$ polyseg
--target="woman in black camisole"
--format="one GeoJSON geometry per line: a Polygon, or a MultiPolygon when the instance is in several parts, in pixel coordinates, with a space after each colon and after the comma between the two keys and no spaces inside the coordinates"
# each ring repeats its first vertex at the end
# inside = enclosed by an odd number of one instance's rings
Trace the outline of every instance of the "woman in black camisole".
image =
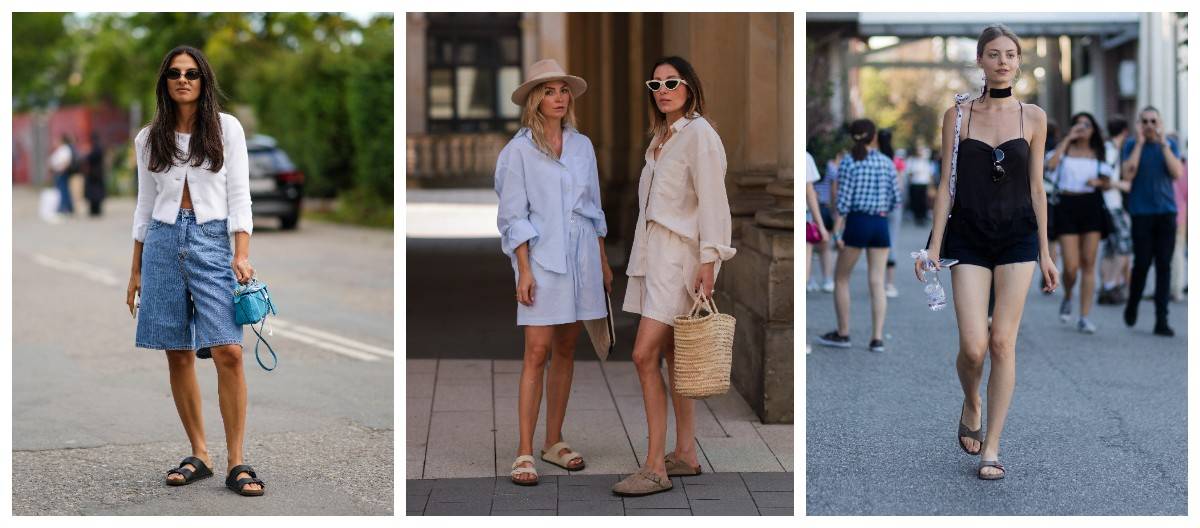
{"type": "MultiPolygon", "coordinates": [[[[957,110],[954,106],[944,114],[942,139],[943,175],[935,203],[934,224],[927,255],[939,269],[941,256],[960,261],[952,268],[953,300],[960,334],[957,370],[964,397],[957,428],[959,448],[971,455],[982,455],[976,475],[988,481],[1005,477],[1005,469],[999,462],[999,444],[1015,383],[1015,344],[1026,298],[1035,271],[1039,266],[1049,291],[1057,285],[1058,273],[1050,256],[1046,225],[1046,199],[1042,178],[1047,114],[1035,105],[1022,103],[1012,98],[1012,84],[1019,68],[1021,51],[1018,37],[1002,24],[985,28],[977,42],[977,63],[983,71],[986,85],[979,99],[963,104],[964,122],[960,132],[954,197],[951,209],[950,177],[957,110]],[[987,428],[984,436],[980,389],[985,358],[993,360],[987,388],[987,428]],[[988,321],[989,296],[994,282],[995,302],[992,321],[988,321]]],[[[923,280],[922,261],[914,265],[918,278],[923,280]]]]}

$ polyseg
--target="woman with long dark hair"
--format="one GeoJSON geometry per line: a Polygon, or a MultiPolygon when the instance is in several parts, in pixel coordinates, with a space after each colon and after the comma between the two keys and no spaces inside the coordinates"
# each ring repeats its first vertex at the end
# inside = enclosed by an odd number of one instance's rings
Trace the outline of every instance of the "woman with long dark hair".
{"type": "Polygon", "coordinates": [[[242,328],[234,321],[233,292],[238,283],[249,283],[255,272],[249,261],[249,244],[252,227],[248,155],[243,127],[234,116],[220,112],[220,89],[214,72],[201,50],[181,45],[167,53],[161,63],[156,84],[156,111],[152,122],[138,133],[135,140],[138,174],[137,202],[133,217],[134,249],[126,303],[137,320],[136,347],[166,351],[175,404],[193,453],[166,474],[167,485],[185,485],[213,475],[203,427],[200,390],[196,379],[195,358],[213,359],[217,371],[219,399],[228,451],[226,486],[244,496],[260,496],[265,487],[252,467],[243,463],[243,440],[247,407],[247,390],[242,361],[242,328]]]}
{"type": "Polygon", "coordinates": [[[640,470],[613,486],[614,493],[636,497],[672,489],[671,476],[697,475],[702,471],[696,450],[694,401],[675,393],[673,317],[688,312],[697,296],[711,299],[721,263],[733,257],[731,215],[725,186],[726,156],[721,139],[705,116],[704,94],[700,78],[690,63],[679,57],[666,57],[655,62],[646,83],[651,112],[651,136],[639,182],[639,213],[627,270],[629,278],[623,310],[641,315],[632,353],[643,393],[649,438],[646,458],[640,470]],[[662,379],[660,359],[665,356],[670,374],[670,395],[676,418],[676,449],[666,455],[667,391],[662,379]]]}
{"type": "Polygon", "coordinates": [[[875,148],[876,130],[875,124],[866,118],[851,123],[850,131],[854,144],[850,154],[844,157],[838,172],[838,188],[837,207],[839,215],[835,220],[833,239],[839,249],[835,269],[835,283],[834,296],[838,328],[817,338],[821,345],[843,348],[851,347],[849,332],[850,303],[849,278],[861,253],[866,249],[873,324],[868,349],[874,352],[884,352],[883,329],[886,315],[885,274],[892,236],[888,220],[888,214],[897,207],[901,199],[894,161],[875,148]]]}
{"type": "Polygon", "coordinates": [[[1057,203],[1053,209],[1055,228],[1063,259],[1063,298],[1060,308],[1060,317],[1063,322],[1069,321],[1073,288],[1078,277],[1080,283],[1078,331],[1093,334],[1097,328],[1088,318],[1092,306],[1096,278],[1095,267],[1100,240],[1109,233],[1107,210],[1102,193],[1114,179],[1112,167],[1106,163],[1104,142],[1097,122],[1091,114],[1084,112],[1071,117],[1072,126],[1046,163],[1046,171],[1056,171],[1057,203]]]}
{"type": "Polygon", "coordinates": [[[1046,126],[1046,112],[1012,98],[1012,86],[1020,65],[1021,49],[1018,37],[1003,24],[986,27],[977,41],[977,64],[983,71],[985,84],[982,94],[962,112],[968,116],[962,130],[956,125],[957,105],[945,111],[942,135],[943,173],[935,205],[934,225],[926,259],[918,259],[913,269],[922,282],[927,265],[940,270],[940,256],[959,260],[952,269],[953,301],[959,329],[958,377],[964,397],[956,429],[958,446],[969,455],[982,455],[976,474],[985,481],[1003,478],[1007,472],[999,461],[999,445],[1015,384],[1015,345],[1025,302],[1038,261],[1048,290],[1056,288],[1059,273],[1050,257],[1046,225],[1046,197],[1042,180],[1046,126]],[[990,356],[992,365],[987,385],[987,431],[983,434],[982,400],[979,393],[985,360],[990,356]],[[990,326],[988,319],[989,297],[994,284],[995,306],[990,326]],[[952,165],[958,169],[952,182],[952,165]]]}

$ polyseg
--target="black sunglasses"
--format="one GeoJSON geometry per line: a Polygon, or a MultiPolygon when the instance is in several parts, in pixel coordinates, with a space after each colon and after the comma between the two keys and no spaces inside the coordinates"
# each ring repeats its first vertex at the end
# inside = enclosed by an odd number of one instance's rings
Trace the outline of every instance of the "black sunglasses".
{"type": "Polygon", "coordinates": [[[165,78],[172,80],[177,80],[182,76],[188,80],[198,80],[201,76],[200,72],[196,69],[189,69],[185,72],[180,72],[180,70],[172,68],[165,73],[165,78]]]}
{"type": "Polygon", "coordinates": [[[680,84],[688,84],[685,80],[674,78],[663,81],[657,80],[649,80],[645,82],[646,86],[653,92],[657,92],[664,86],[670,91],[676,90],[680,84]]]}
{"type": "Polygon", "coordinates": [[[1006,176],[1006,170],[999,164],[1005,159],[1005,155],[1003,151],[997,148],[993,150],[993,172],[992,176],[993,182],[998,183],[1006,176]]]}
{"type": "Polygon", "coordinates": [[[1144,124],[1148,124],[1152,125],[1157,124],[1157,119],[1141,119],[1141,123],[1144,124]]]}

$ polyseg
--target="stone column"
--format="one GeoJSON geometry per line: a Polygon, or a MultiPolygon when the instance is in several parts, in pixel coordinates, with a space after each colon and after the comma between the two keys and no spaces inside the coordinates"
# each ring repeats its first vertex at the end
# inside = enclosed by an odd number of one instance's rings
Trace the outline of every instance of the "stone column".
{"type": "Polygon", "coordinates": [[[406,131],[407,135],[422,134],[426,133],[426,101],[427,81],[425,77],[426,59],[426,30],[428,26],[428,21],[422,13],[407,13],[406,18],[406,131]]]}

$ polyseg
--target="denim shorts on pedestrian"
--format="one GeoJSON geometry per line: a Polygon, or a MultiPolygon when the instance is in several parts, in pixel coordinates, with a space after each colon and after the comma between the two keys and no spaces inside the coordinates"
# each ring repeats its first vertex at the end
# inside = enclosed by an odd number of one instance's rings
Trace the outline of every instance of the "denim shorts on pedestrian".
{"type": "Polygon", "coordinates": [[[952,229],[946,232],[940,257],[957,259],[960,265],[973,265],[993,270],[998,266],[1024,262],[1037,261],[1039,257],[1040,245],[1037,231],[1005,240],[986,242],[970,241],[952,229]]]}
{"type": "Polygon", "coordinates": [[[887,248],[891,247],[890,228],[887,216],[881,216],[877,214],[871,214],[860,212],[852,212],[847,215],[842,238],[847,246],[858,248],[887,248]]]}
{"type": "Polygon", "coordinates": [[[242,327],[235,322],[233,295],[237,282],[231,266],[232,254],[226,220],[215,220],[199,224],[191,210],[181,208],[173,225],[152,219],[143,242],[141,273],[141,293],[136,334],[136,347],[160,350],[195,350],[198,358],[211,358],[211,346],[242,343],[242,327]]]}

